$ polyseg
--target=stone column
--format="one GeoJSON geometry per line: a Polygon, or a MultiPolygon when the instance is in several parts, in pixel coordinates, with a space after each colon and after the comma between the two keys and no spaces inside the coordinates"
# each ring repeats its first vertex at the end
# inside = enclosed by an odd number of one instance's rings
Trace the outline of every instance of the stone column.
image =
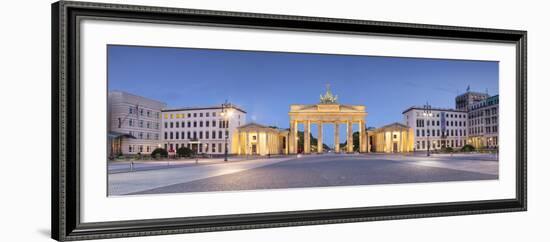
{"type": "Polygon", "coordinates": [[[347,121],[347,152],[351,153],[352,151],[353,153],[353,123],[351,121],[347,121]]]}
{"type": "Polygon", "coordinates": [[[304,123],[304,153],[309,155],[311,147],[310,142],[310,126],[311,122],[312,121],[308,120],[304,123]]]}
{"type": "Polygon", "coordinates": [[[318,125],[318,136],[317,151],[318,153],[322,153],[323,151],[323,122],[319,122],[318,125]]]}
{"type": "Polygon", "coordinates": [[[339,124],[337,121],[334,125],[335,130],[334,135],[335,152],[338,153],[340,152],[339,139],[339,124]]]}
{"type": "Polygon", "coordinates": [[[297,121],[293,120],[290,124],[290,128],[288,144],[289,148],[289,153],[292,154],[296,154],[297,152],[297,121]]]}
{"type": "Polygon", "coordinates": [[[366,145],[365,138],[364,121],[360,121],[359,124],[359,150],[361,153],[365,153],[366,151],[366,145]]]}

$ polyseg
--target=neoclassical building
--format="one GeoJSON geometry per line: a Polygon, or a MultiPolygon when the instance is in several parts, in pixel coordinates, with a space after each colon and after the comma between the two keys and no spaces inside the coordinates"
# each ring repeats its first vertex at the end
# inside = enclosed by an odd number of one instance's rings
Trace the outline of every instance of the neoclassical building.
{"type": "Polygon", "coordinates": [[[406,125],[399,123],[394,123],[375,129],[368,134],[370,142],[371,151],[376,152],[388,153],[405,152],[410,152],[414,151],[414,133],[412,128],[406,125]]]}
{"type": "Polygon", "coordinates": [[[249,123],[236,128],[236,131],[233,135],[231,147],[231,153],[239,155],[259,155],[288,154],[288,147],[287,143],[289,130],[284,130],[255,123],[249,123]]]}
{"type": "MultiPolygon", "coordinates": [[[[348,141],[353,140],[353,124],[359,124],[359,152],[368,152],[366,129],[366,115],[367,117],[366,107],[362,105],[345,105],[337,103],[337,96],[332,94],[328,86],[325,94],[320,96],[320,104],[306,105],[291,105],[289,113],[290,122],[289,145],[289,153],[292,154],[298,153],[298,124],[301,123],[304,125],[304,148],[303,153],[307,154],[311,152],[310,135],[311,125],[314,124],[321,128],[325,124],[330,124],[334,125],[334,143],[339,144],[339,125],[346,125],[346,136],[348,141]]],[[[318,127],[318,133],[317,138],[319,144],[323,144],[323,129],[318,127]]],[[[354,152],[353,142],[348,142],[347,148],[346,152],[354,152]]],[[[317,151],[312,152],[323,153],[323,145],[317,145],[317,151]]],[[[339,145],[335,145],[335,152],[340,152],[339,145]]]]}

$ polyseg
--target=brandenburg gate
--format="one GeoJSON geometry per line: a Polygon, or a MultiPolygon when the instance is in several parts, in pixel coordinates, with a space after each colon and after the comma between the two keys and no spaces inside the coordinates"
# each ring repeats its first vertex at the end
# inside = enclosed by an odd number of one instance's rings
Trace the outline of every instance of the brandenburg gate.
{"type": "Polygon", "coordinates": [[[346,133],[347,141],[346,152],[354,152],[353,141],[353,124],[357,123],[359,126],[359,152],[368,152],[366,128],[366,118],[367,114],[365,105],[343,105],[337,103],[337,97],[331,93],[328,84],[325,95],[321,95],[319,104],[313,105],[291,105],[289,113],[290,123],[289,142],[289,153],[294,154],[298,153],[298,123],[304,123],[304,154],[311,153],[310,132],[312,123],[318,125],[318,138],[317,152],[323,153],[323,124],[334,124],[334,134],[335,152],[340,152],[339,125],[346,124],[346,133]]]}

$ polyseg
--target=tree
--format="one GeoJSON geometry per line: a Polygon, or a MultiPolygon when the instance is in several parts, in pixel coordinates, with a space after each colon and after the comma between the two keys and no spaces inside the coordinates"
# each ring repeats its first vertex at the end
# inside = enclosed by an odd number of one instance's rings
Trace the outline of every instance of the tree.
{"type": "Polygon", "coordinates": [[[191,157],[194,153],[195,152],[191,149],[186,147],[181,147],[179,148],[178,148],[176,152],[179,157],[191,157]]]}
{"type": "Polygon", "coordinates": [[[475,151],[475,147],[469,144],[467,144],[465,145],[461,148],[462,153],[463,152],[470,152],[475,151]]]}
{"type": "Polygon", "coordinates": [[[151,154],[151,156],[155,158],[168,157],[168,153],[165,149],[161,148],[156,148],[151,154]]]}

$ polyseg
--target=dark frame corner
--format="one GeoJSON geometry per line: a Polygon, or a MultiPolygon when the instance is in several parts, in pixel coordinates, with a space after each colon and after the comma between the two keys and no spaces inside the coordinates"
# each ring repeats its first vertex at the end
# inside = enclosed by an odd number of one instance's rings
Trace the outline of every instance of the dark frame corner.
{"type": "Polygon", "coordinates": [[[342,19],[199,10],[96,3],[60,1],[52,4],[52,121],[52,192],[51,196],[52,210],[51,222],[52,238],[61,241],[184,233],[306,225],[444,216],[523,211],[527,210],[527,31],[415,24],[342,19]],[[353,208],[232,215],[89,223],[80,223],[78,186],[79,178],[78,166],[79,162],[79,94],[78,59],[79,55],[77,47],[79,20],[97,18],[126,21],[220,25],[237,27],[290,30],[407,37],[446,39],[515,43],[517,51],[516,104],[517,110],[516,119],[517,125],[516,156],[517,170],[517,197],[513,199],[374,207],[353,208]]]}

